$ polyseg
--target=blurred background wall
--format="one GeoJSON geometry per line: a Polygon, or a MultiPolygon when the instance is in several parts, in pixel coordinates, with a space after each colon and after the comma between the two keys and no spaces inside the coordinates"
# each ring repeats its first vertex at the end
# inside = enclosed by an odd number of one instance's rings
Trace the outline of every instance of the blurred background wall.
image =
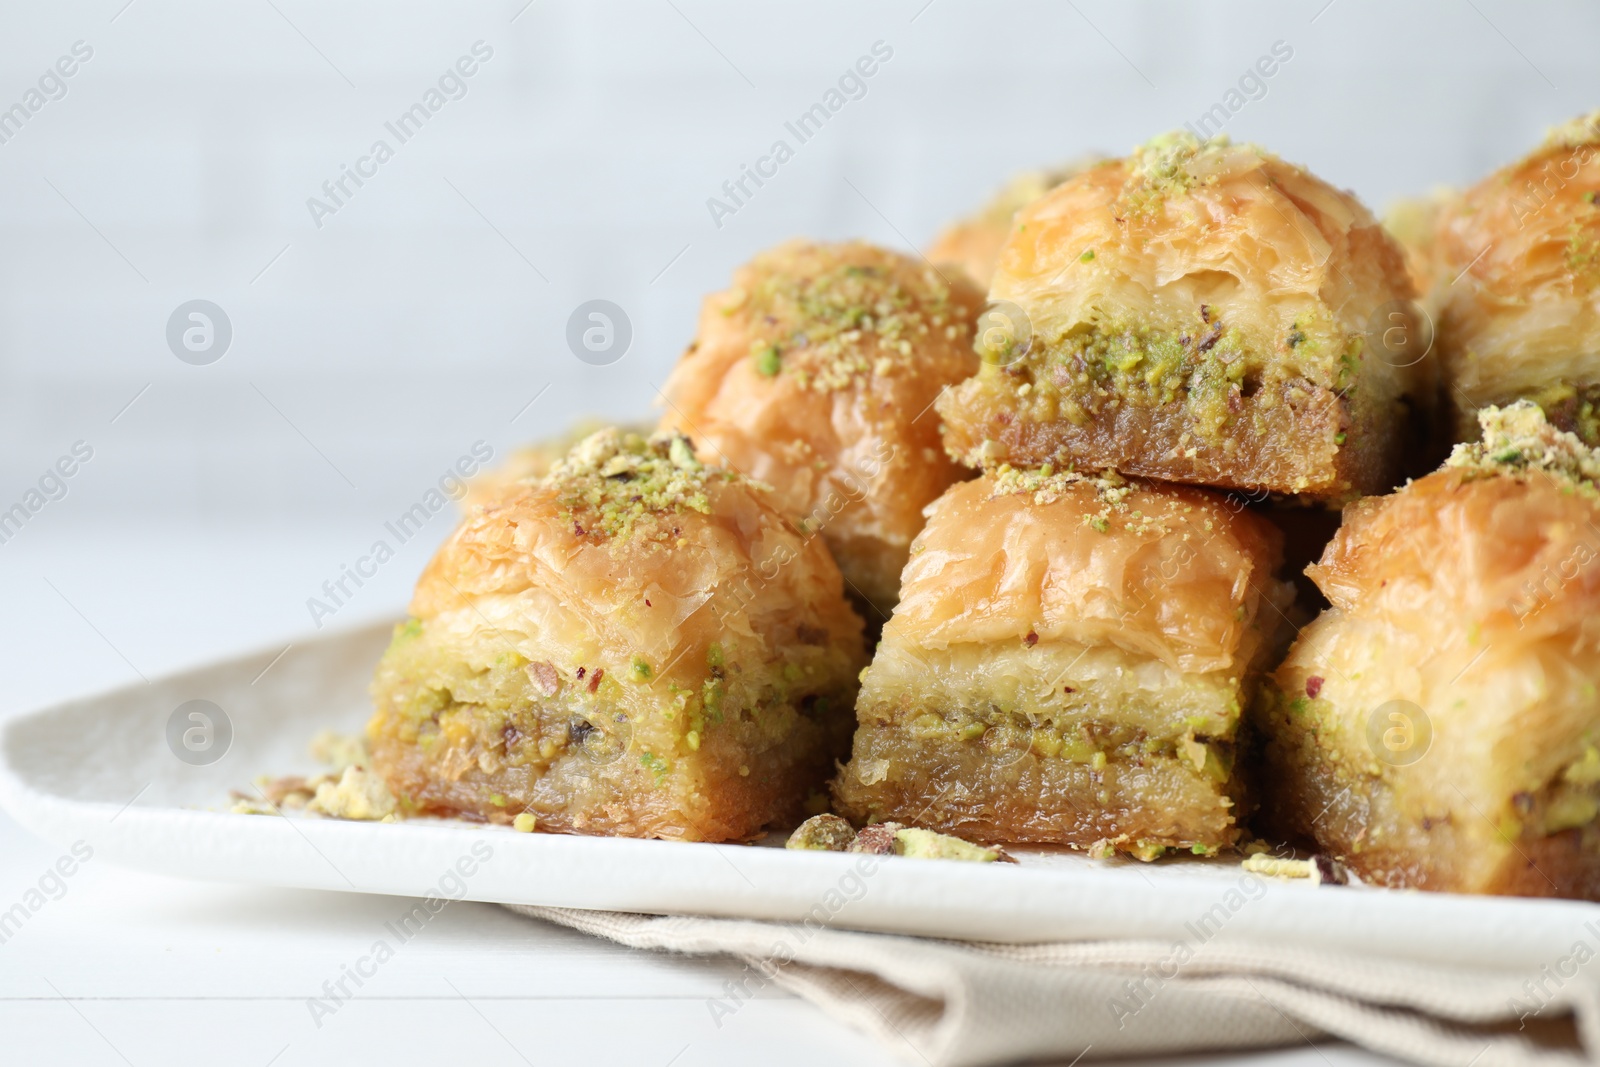
{"type": "MultiPolygon", "coordinates": [[[[74,445],[93,452],[0,548],[0,656],[10,687],[3,708],[130,679],[245,643],[286,643],[312,626],[306,603],[480,441],[497,455],[590,413],[615,420],[649,417],[659,384],[692,334],[699,301],[755,251],[791,235],[861,236],[895,247],[919,246],[1018,169],[1129,146],[1225,105],[1227,134],[1266,145],[1381,208],[1395,197],[1473,180],[1535,144],[1546,126],[1600,105],[1600,7],[1582,2],[1309,0],[1219,3],[911,0],[758,5],[679,0],[328,3],[305,0],[98,0],[0,6],[0,110],[0,155],[0,512],[22,500],[74,445]],[[568,318],[593,298],[619,305],[633,330],[626,355],[604,366],[579,360],[567,345],[568,318]],[[186,363],[168,341],[173,312],[194,299],[220,307],[232,334],[220,359],[186,363]],[[787,128],[877,46],[880,63],[804,144],[787,128]],[[782,138],[794,154],[728,215],[707,205],[782,138]],[[1259,87],[1240,78],[1275,48],[1291,53],[1259,87]],[[420,102],[427,119],[388,128],[420,102]]],[[[418,569],[452,523],[444,510],[340,610],[335,626],[399,612],[418,569]]]]}

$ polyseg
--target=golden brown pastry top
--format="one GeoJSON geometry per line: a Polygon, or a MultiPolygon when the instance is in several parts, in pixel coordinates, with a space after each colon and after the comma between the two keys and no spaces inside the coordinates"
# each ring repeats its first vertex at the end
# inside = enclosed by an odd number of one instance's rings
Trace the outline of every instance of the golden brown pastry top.
{"type": "Polygon", "coordinates": [[[736,272],[732,289],[706,297],[696,338],[663,389],[668,401],[661,425],[694,436],[702,459],[731,466],[774,487],[779,506],[839,546],[844,540],[869,541],[900,554],[888,567],[891,580],[922,521],[920,509],[965,473],[943,454],[932,402],[944,386],[970,376],[978,366],[971,335],[983,298],[969,281],[952,270],[949,280],[922,261],[861,242],[832,244],[794,240],[762,254],[736,272]]]}
{"type": "Polygon", "coordinates": [[[701,670],[705,651],[725,630],[811,644],[860,642],[861,622],[843,601],[840,572],[819,540],[802,538],[773,504],[771,490],[734,472],[699,463],[687,438],[665,433],[649,439],[606,429],[584,440],[541,480],[524,484],[468,515],[427,566],[416,588],[409,611],[421,620],[470,607],[497,626],[507,609],[516,616],[510,626],[524,633],[540,629],[608,647],[649,651],[658,665],[673,660],[687,648],[704,647],[688,661],[701,670]]]}
{"type": "Polygon", "coordinates": [[[1441,317],[1441,340],[1452,361],[1453,378],[1475,403],[1534,391],[1559,379],[1593,381],[1598,375],[1593,354],[1600,351],[1600,207],[1595,203],[1600,184],[1600,116],[1599,112],[1556,128],[1537,150],[1480,181],[1443,215],[1438,241],[1448,287],[1441,317]]]}
{"type": "Polygon", "coordinates": [[[1513,642],[1530,642],[1581,624],[1600,607],[1600,494],[1593,481],[1600,472],[1600,455],[1569,434],[1550,428],[1536,405],[1524,401],[1507,409],[1488,408],[1480,412],[1484,441],[1458,447],[1446,467],[1388,496],[1368,498],[1346,509],[1342,525],[1319,562],[1306,571],[1337,608],[1356,617],[1377,618],[1420,633],[1473,628],[1473,645],[1493,638],[1502,652],[1513,642]]]}
{"type": "Polygon", "coordinates": [[[1349,374],[1362,359],[1360,339],[1376,309],[1414,295],[1400,249],[1358,200],[1258,147],[1217,138],[1202,142],[1183,132],[1156,138],[1124,159],[1105,162],[1060,185],[1021,211],[1000,257],[989,296],[1019,304],[1030,317],[1034,343],[1046,343],[1085,323],[1110,331],[1152,329],[1204,334],[1209,323],[1224,323],[1224,332],[1206,347],[1272,354],[1280,370],[1326,386],[1349,374]]]}
{"type": "Polygon", "coordinates": [[[1096,155],[1056,168],[1026,171],[1015,176],[972,216],[952,224],[941,231],[927,252],[928,259],[937,264],[949,263],[959,266],[981,287],[987,289],[1003,245],[1018,211],[1062,182],[1101,161],[1103,157],[1096,155]]]}
{"type": "Polygon", "coordinates": [[[903,579],[900,604],[887,630],[929,648],[961,642],[1052,640],[1114,646],[1151,656],[1187,672],[1243,667],[1279,621],[1275,604],[1284,594],[1273,574],[1280,560],[1281,534],[1240,502],[1202,489],[1038,471],[1003,469],[955,486],[929,508],[929,522],[915,543],[903,579]]]}

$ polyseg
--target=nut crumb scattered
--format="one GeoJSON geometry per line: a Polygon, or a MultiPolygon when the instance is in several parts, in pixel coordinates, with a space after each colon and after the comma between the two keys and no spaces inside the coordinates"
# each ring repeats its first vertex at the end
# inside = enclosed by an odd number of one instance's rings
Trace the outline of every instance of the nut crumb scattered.
{"type": "Polygon", "coordinates": [[[337,818],[364,821],[380,821],[397,817],[397,802],[380,776],[361,767],[351,766],[345,769],[338,782],[325,781],[318,785],[315,795],[307,806],[307,810],[337,818]]]}
{"type": "Polygon", "coordinates": [[[847,851],[858,835],[848,821],[834,814],[819,814],[804,821],[789,837],[785,845],[787,849],[831,851],[847,851]]]}
{"type": "Polygon", "coordinates": [[[1344,885],[1348,883],[1348,875],[1342,864],[1325,855],[1318,854],[1304,860],[1279,857],[1264,853],[1257,853],[1246,857],[1240,867],[1248,872],[1285,880],[1306,879],[1315,885],[1323,884],[1344,885]]]}

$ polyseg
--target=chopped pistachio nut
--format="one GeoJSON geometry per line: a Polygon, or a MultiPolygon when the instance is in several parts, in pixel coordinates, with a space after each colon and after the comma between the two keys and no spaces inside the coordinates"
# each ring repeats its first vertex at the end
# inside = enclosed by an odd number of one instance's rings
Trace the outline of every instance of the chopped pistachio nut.
{"type": "Polygon", "coordinates": [[[917,341],[955,323],[948,285],[930,266],[912,280],[896,273],[888,263],[838,264],[819,271],[795,265],[784,253],[758,257],[751,266],[758,279],[737,305],[747,316],[754,336],[750,350],[758,372],[767,377],[793,373],[808,387],[822,392],[849,388],[861,377],[886,374],[913,364],[917,341]]]}
{"type": "Polygon", "coordinates": [[[1264,853],[1256,853],[1246,857],[1241,866],[1244,871],[1280,879],[1307,879],[1313,884],[1327,884],[1342,885],[1347,883],[1348,876],[1342,865],[1328,857],[1320,854],[1304,860],[1279,857],[1264,853]]]}
{"type": "Polygon", "coordinates": [[[973,844],[956,837],[923,829],[907,827],[896,831],[894,835],[895,854],[914,858],[954,860],[972,862],[994,862],[1002,857],[1002,851],[973,844]]]}
{"type": "Polygon", "coordinates": [[[261,801],[242,797],[235,800],[229,809],[230,813],[236,814],[259,815],[281,815],[280,809],[274,805],[261,801]]]}
{"type": "Polygon", "coordinates": [[[345,768],[337,784],[327,780],[318,785],[315,796],[308,805],[309,810],[336,818],[367,821],[385,820],[397,815],[396,800],[381,777],[360,767],[352,766],[345,768]]]}
{"type": "Polygon", "coordinates": [[[690,440],[681,434],[662,433],[646,438],[606,428],[583,440],[564,458],[554,463],[543,483],[559,490],[566,517],[580,536],[596,532],[612,538],[626,537],[645,519],[691,510],[704,514],[711,512],[706,488],[714,481],[733,481],[737,476],[732,472],[704,466],[695,458],[690,440]]]}
{"type": "Polygon", "coordinates": [[[1128,161],[1129,176],[1121,194],[1132,211],[1156,210],[1167,197],[1183,195],[1197,185],[1205,184],[1227,168],[1233,157],[1246,154],[1265,156],[1264,150],[1248,144],[1235,146],[1225,134],[1202,141],[1187,131],[1180,130],[1158,136],[1135,148],[1128,161]]]}
{"type": "Polygon", "coordinates": [[[879,855],[887,855],[894,854],[897,831],[903,828],[901,824],[893,822],[886,822],[868,825],[858,832],[848,848],[849,852],[879,855]]]}
{"type": "Polygon", "coordinates": [[[1577,117],[1549,129],[1544,142],[1544,148],[1560,147],[1575,148],[1589,144],[1600,143],[1600,109],[1585,115],[1577,117]]]}
{"type": "Polygon", "coordinates": [[[514,830],[524,833],[532,833],[536,829],[537,821],[536,816],[530,812],[525,811],[516,815],[512,823],[514,830]]]}
{"type": "Polygon", "coordinates": [[[1596,481],[1600,479],[1600,452],[1585,445],[1577,436],[1557,429],[1550,425],[1541,409],[1531,401],[1521,400],[1504,407],[1487,406],[1477,413],[1483,433],[1482,441],[1456,444],[1445,466],[1483,475],[1513,474],[1528,470],[1538,470],[1593,490],[1596,481]]]}
{"type": "Polygon", "coordinates": [[[804,821],[788,838],[785,848],[800,850],[847,851],[857,835],[848,821],[834,814],[820,814],[804,821]]]}
{"type": "Polygon", "coordinates": [[[1096,491],[1102,504],[1100,512],[1084,514],[1083,522],[1100,533],[1110,533],[1114,522],[1118,529],[1137,534],[1172,532],[1172,521],[1193,509],[1189,504],[1174,504],[1165,516],[1152,515],[1131,506],[1127,499],[1139,488],[1109,468],[1099,476],[1070,470],[1057,470],[1049,464],[1036,469],[1021,469],[1002,462],[991,474],[991,499],[1013,493],[1030,494],[1035,505],[1044,506],[1061,499],[1071,485],[1087,485],[1096,491]]]}

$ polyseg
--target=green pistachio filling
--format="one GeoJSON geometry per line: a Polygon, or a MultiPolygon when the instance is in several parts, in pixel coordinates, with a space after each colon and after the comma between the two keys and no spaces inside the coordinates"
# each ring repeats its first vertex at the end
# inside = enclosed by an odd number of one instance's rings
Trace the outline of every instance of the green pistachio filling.
{"type": "Polygon", "coordinates": [[[1080,426],[1121,403],[1150,408],[1181,404],[1189,408],[1191,429],[1200,440],[1218,441],[1248,409],[1263,412],[1278,404],[1280,387],[1292,377],[1303,378],[1318,362],[1333,363],[1331,375],[1331,388],[1349,398],[1363,343],[1359,334],[1340,341],[1325,338],[1307,323],[1294,322],[1279,340],[1278,353],[1294,352],[1294,365],[1248,345],[1240,330],[1228,326],[1217,312],[1202,305],[1190,327],[1176,330],[1152,330],[1114,325],[1075,324],[1059,337],[1019,342],[1008,335],[978,338],[978,350],[994,379],[1011,385],[1025,414],[1042,421],[1065,420],[1080,426]],[[1318,353],[1333,350],[1337,356],[1318,360],[1318,353]]]}

